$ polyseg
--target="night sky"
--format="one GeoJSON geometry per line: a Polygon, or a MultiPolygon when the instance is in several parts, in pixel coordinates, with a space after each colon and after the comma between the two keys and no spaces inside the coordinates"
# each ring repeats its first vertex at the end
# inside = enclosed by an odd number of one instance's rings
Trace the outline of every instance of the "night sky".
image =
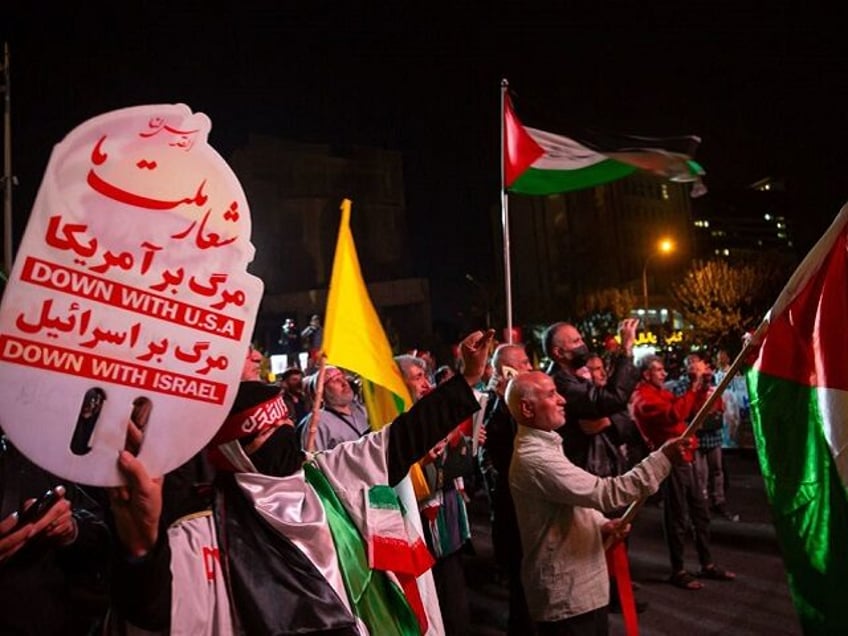
{"type": "MultiPolygon", "coordinates": [[[[53,3],[7,2],[1,10],[0,28],[12,54],[13,164],[20,185],[13,191],[17,234],[21,233],[53,145],[83,120],[110,110],[144,103],[181,102],[210,116],[213,126],[210,142],[225,158],[254,131],[302,141],[384,147],[403,151],[408,214],[418,275],[431,276],[436,306],[444,288],[463,284],[465,272],[484,282],[496,279],[490,228],[499,206],[499,85],[502,77],[510,81],[518,114],[526,124],[562,134],[587,128],[653,136],[696,133],[704,139],[696,156],[707,172],[706,185],[714,191],[745,185],[765,176],[782,177],[805,214],[798,243],[807,250],[848,198],[845,113],[848,100],[848,48],[834,29],[846,23],[842,14],[813,15],[799,3],[762,3],[763,12],[724,8],[718,3],[595,3],[605,9],[578,9],[578,3],[557,2],[568,9],[544,10],[545,3],[461,3],[356,3],[341,11],[332,3],[302,2],[300,9],[279,9],[295,2],[231,3],[224,11],[207,2],[193,12],[156,3],[133,4],[54,8],[53,3]],[[469,247],[460,239],[472,235],[483,237],[469,247]]],[[[456,311],[437,306],[435,315],[456,311]]]]}

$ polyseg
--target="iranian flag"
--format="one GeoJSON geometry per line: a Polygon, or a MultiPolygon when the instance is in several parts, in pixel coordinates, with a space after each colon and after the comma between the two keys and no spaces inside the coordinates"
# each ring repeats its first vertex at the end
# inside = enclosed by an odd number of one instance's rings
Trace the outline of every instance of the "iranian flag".
{"type": "Polygon", "coordinates": [[[848,451],[848,253],[848,205],[843,208],[832,225],[801,264],[767,316],[768,328],[756,361],[747,376],[751,403],[751,412],[760,463],[788,575],[790,588],[805,634],[848,634],[848,451]]]}
{"type": "Polygon", "coordinates": [[[524,126],[517,118],[508,95],[504,95],[504,163],[504,185],[510,192],[533,195],[546,195],[590,188],[623,178],[639,170],[677,182],[696,182],[691,195],[696,196],[706,191],[700,179],[705,171],[691,158],[701,139],[694,136],[659,138],[593,135],[591,139],[587,136],[579,140],[524,126]]]}

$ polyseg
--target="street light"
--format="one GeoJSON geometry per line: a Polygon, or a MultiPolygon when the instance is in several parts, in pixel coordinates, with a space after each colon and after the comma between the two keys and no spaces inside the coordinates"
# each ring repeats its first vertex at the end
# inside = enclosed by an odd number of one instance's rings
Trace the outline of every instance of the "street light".
{"type": "Polygon", "coordinates": [[[655,252],[651,252],[647,257],[644,262],[642,274],[642,282],[643,304],[647,317],[648,303],[647,267],[651,259],[658,254],[666,255],[674,251],[675,246],[672,239],[665,237],[658,241],[655,252]]]}

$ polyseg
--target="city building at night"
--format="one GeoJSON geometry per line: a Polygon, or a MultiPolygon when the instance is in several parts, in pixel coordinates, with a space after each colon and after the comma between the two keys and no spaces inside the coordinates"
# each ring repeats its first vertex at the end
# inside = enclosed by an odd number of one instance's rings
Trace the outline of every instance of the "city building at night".
{"type": "Polygon", "coordinates": [[[696,200],[693,205],[693,226],[695,241],[695,254],[701,259],[721,258],[734,260],[746,258],[769,251],[793,255],[796,251],[792,234],[791,217],[784,182],[767,176],[743,189],[712,191],[702,199],[696,200]]]}
{"type": "Polygon", "coordinates": [[[690,185],[673,183],[639,173],[597,188],[548,196],[509,195],[511,256],[514,320],[519,324],[523,321],[551,321],[570,316],[580,295],[607,288],[630,288],[639,300],[638,306],[644,310],[643,291],[647,291],[648,308],[658,313],[669,305],[668,287],[685,270],[693,256],[690,185]],[[657,244],[666,238],[674,245],[667,254],[658,254],[657,244]]]}
{"type": "Polygon", "coordinates": [[[279,343],[281,325],[290,317],[302,329],[313,314],[323,317],[340,219],[340,204],[345,197],[353,200],[351,226],[363,274],[373,302],[393,343],[419,342],[422,335],[431,332],[429,280],[412,277],[412,261],[408,247],[402,159],[398,151],[359,147],[338,148],[327,145],[301,143],[260,135],[251,135],[246,145],[236,150],[229,161],[240,180],[251,206],[253,241],[257,255],[248,269],[265,282],[265,295],[257,317],[256,340],[268,350],[274,351],[279,343]]]}

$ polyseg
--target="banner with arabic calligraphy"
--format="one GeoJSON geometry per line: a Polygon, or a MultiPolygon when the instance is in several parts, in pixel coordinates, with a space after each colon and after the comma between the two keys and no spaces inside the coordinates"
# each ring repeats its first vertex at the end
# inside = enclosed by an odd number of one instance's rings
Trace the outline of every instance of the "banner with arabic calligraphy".
{"type": "Polygon", "coordinates": [[[263,288],[262,282],[245,271],[254,254],[248,205],[241,186],[229,166],[206,141],[212,124],[207,116],[180,104],[131,107],[101,115],[77,127],[53,149],[0,308],[0,424],[18,448],[37,464],[65,478],[95,486],[122,483],[116,467],[117,452],[126,447],[136,453],[154,475],[179,466],[205,445],[222,423],[234,399],[263,288]]]}

